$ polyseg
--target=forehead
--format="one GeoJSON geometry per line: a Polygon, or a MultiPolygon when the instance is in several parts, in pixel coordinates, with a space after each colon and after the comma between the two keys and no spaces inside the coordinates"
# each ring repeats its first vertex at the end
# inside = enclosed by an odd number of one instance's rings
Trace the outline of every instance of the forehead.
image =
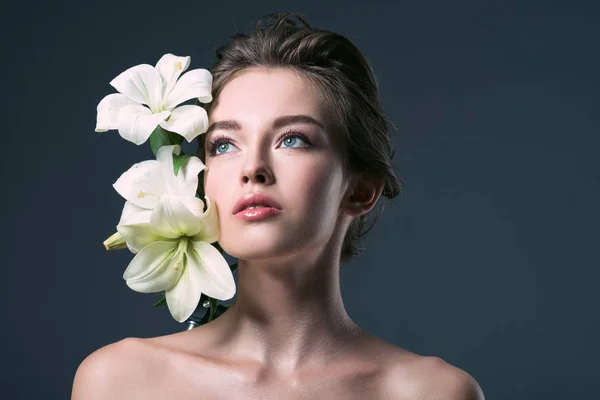
{"type": "Polygon", "coordinates": [[[257,68],[247,70],[227,83],[220,92],[216,103],[211,112],[210,118],[211,122],[225,119],[234,118],[244,124],[259,124],[279,115],[294,114],[305,114],[321,121],[326,124],[322,97],[317,89],[304,77],[294,70],[287,68],[257,68]]]}

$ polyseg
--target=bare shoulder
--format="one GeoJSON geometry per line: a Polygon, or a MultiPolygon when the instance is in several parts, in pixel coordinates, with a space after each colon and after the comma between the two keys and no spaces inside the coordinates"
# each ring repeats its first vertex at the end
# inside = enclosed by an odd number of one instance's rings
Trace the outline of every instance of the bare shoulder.
{"type": "Polygon", "coordinates": [[[484,400],[484,395],[480,386],[474,378],[465,371],[450,364],[439,357],[423,356],[408,352],[397,352],[394,362],[390,363],[386,371],[384,384],[386,389],[386,398],[393,399],[434,399],[457,400],[484,400]]]}
{"type": "Polygon", "coordinates": [[[178,393],[197,378],[195,371],[202,366],[200,358],[206,335],[197,327],[198,332],[185,331],[167,335],[149,338],[127,338],[100,348],[84,359],[77,369],[73,384],[71,400],[132,399],[168,398],[174,393],[178,393]]]}
{"type": "Polygon", "coordinates": [[[425,357],[421,362],[425,373],[421,382],[423,384],[422,391],[427,394],[426,398],[440,398],[451,400],[484,400],[484,396],[482,390],[476,380],[469,374],[465,371],[452,365],[438,357],[425,357]]]}
{"type": "Polygon", "coordinates": [[[72,391],[72,400],[93,400],[123,398],[135,398],[140,396],[148,387],[147,383],[152,381],[153,377],[156,373],[151,350],[152,346],[146,339],[132,338],[127,338],[100,348],[86,357],[79,366],[75,374],[72,391]]]}

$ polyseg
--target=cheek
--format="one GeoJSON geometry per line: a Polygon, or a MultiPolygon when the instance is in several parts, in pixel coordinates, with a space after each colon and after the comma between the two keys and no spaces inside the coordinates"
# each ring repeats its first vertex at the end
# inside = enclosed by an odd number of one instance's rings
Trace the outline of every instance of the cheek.
{"type": "Polygon", "coordinates": [[[304,170],[296,169],[292,182],[295,182],[296,189],[302,193],[304,198],[308,200],[305,205],[310,208],[315,208],[317,207],[325,212],[330,212],[338,207],[343,183],[342,172],[341,167],[331,160],[324,159],[320,160],[316,160],[308,165],[304,170]]]}
{"type": "Polygon", "coordinates": [[[234,173],[235,165],[232,163],[223,162],[219,160],[215,160],[214,162],[210,162],[206,164],[206,168],[204,174],[204,183],[205,191],[208,195],[209,192],[214,196],[222,192],[222,190],[231,185],[233,177],[238,175],[234,173]]]}

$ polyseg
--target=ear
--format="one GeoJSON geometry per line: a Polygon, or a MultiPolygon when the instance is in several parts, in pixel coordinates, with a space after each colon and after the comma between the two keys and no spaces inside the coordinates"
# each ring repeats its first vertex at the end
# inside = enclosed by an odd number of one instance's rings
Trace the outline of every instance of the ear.
{"type": "Polygon", "coordinates": [[[375,205],[381,194],[384,186],[384,183],[372,177],[361,174],[360,176],[356,176],[346,193],[346,195],[342,201],[342,208],[349,216],[356,217],[368,213],[375,205]]]}

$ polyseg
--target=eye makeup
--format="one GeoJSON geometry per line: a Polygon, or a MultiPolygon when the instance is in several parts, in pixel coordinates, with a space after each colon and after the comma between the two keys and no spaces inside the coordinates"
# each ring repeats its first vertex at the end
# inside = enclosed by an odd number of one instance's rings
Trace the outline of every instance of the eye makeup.
{"type": "MultiPolygon", "coordinates": [[[[231,138],[223,134],[214,134],[211,138],[207,145],[206,155],[212,157],[227,153],[216,153],[218,147],[223,144],[233,144],[231,138]]],[[[280,135],[278,139],[279,145],[284,140],[288,138],[297,137],[301,139],[306,145],[298,147],[286,147],[292,149],[305,149],[313,146],[307,136],[303,133],[297,130],[293,129],[289,129],[280,135]]]]}

